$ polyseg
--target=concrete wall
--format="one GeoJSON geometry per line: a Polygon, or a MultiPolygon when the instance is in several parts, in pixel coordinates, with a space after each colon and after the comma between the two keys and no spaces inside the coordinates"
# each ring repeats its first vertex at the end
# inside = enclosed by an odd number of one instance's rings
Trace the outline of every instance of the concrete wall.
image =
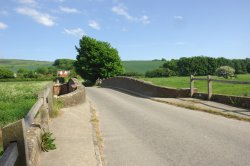
{"type": "MultiPolygon", "coordinates": [[[[247,108],[249,109],[250,107],[250,97],[233,96],[228,95],[214,94],[213,94],[211,98],[211,100],[217,102],[226,104],[238,107],[247,108]]],[[[208,96],[206,93],[196,93],[192,96],[195,98],[197,98],[207,100],[208,96]]]]}
{"type": "Polygon", "coordinates": [[[190,95],[190,89],[183,89],[169,88],[157,86],[151,84],[146,82],[129,77],[114,77],[110,78],[103,80],[101,86],[104,87],[110,87],[122,89],[130,91],[141,94],[147,96],[151,97],[168,98],[185,97],[189,97],[190,95]]]}
{"type": "MultiPolygon", "coordinates": [[[[67,84],[68,87],[67,88],[69,93],[57,96],[56,99],[62,101],[64,103],[64,107],[68,107],[72,106],[85,102],[86,99],[85,88],[80,81],[74,78],[71,78],[67,84]]],[[[65,86],[64,84],[63,86],[65,86]]]]}

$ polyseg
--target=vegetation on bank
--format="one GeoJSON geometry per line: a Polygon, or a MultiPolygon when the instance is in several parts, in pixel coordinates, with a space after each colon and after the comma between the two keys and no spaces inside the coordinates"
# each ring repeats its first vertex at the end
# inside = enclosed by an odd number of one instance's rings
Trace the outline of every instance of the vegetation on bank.
{"type": "Polygon", "coordinates": [[[48,81],[38,82],[0,82],[0,127],[1,127],[7,124],[22,118],[26,115],[37,99],[37,94],[43,89],[45,85],[49,83],[48,81]]]}
{"type": "MultiPolygon", "coordinates": [[[[246,96],[250,96],[250,85],[229,84],[223,83],[213,82],[212,84],[213,88],[213,93],[216,94],[225,94],[229,95],[246,96]]],[[[190,86],[190,77],[188,76],[184,76],[180,77],[176,76],[175,77],[155,78],[151,78],[141,77],[139,78],[149,82],[150,82],[156,85],[168,87],[179,88],[189,88],[190,86]]],[[[198,88],[198,91],[201,92],[206,92],[207,94],[207,82],[205,81],[195,81],[195,85],[194,83],[195,88],[198,88]]],[[[234,80],[243,81],[250,81],[250,74],[240,74],[235,77],[234,80]]],[[[214,79],[224,79],[224,78],[213,76],[214,79]]],[[[206,76],[202,76],[200,77],[204,77],[206,76]]]]}

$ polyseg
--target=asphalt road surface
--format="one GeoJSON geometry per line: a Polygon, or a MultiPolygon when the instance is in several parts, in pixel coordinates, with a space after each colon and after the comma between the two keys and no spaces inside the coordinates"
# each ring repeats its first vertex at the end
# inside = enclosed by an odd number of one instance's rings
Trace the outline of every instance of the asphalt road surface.
{"type": "Polygon", "coordinates": [[[162,103],[155,102],[148,99],[134,96],[114,90],[105,88],[97,88],[87,88],[87,95],[96,109],[100,119],[101,130],[104,140],[104,150],[106,161],[109,166],[184,166],[227,166],[231,165],[240,166],[250,166],[250,123],[226,118],[219,116],[197,111],[190,110],[162,103]]]}

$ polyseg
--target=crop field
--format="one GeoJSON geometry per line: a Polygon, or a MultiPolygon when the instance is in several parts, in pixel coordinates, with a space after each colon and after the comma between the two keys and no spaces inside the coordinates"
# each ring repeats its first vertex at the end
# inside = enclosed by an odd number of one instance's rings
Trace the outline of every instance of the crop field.
{"type": "Polygon", "coordinates": [[[36,101],[38,92],[43,89],[44,86],[50,82],[35,82],[31,81],[29,82],[0,82],[0,127],[9,123],[15,121],[24,117],[36,101]]]}
{"type": "Polygon", "coordinates": [[[34,70],[38,68],[39,67],[43,67],[52,66],[52,63],[54,62],[42,61],[25,60],[9,59],[0,59],[0,66],[3,67],[7,68],[15,72],[19,69],[22,68],[28,69],[30,70],[34,70]]]}
{"type": "MultiPolygon", "coordinates": [[[[230,84],[213,82],[212,85],[214,94],[223,94],[241,96],[249,96],[250,98],[250,85],[230,84]]],[[[146,81],[148,81],[156,85],[164,86],[168,87],[179,88],[189,88],[190,84],[190,78],[188,77],[169,77],[165,78],[140,78],[146,81]]],[[[194,86],[199,89],[197,90],[200,92],[206,92],[207,94],[207,82],[205,81],[195,81],[194,86]]],[[[241,74],[243,75],[238,75],[237,78],[236,78],[232,80],[245,81],[249,81],[250,83],[250,74],[241,74]]],[[[224,79],[214,76],[212,77],[215,79],[224,79]]]]}
{"type": "Polygon", "coordinates": [[[153,61],[147,60],[149,61],[122,61],[123,66],[124,64],[125,72],[136,72],[141,74],[145,74],[145,72],[149,70],[153,70],[158,68],[166,62],[164,61],[153,61]]]}

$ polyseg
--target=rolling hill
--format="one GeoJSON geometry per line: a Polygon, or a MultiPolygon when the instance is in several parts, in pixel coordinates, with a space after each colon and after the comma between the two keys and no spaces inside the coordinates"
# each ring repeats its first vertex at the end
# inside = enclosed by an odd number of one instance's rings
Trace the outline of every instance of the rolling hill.
{"type": "MultiPolygon", "coordinates": [[[[42,61],[28,60],[10,59],[0,59],[0,67],[4,67],[9,69],[15,72],[19,69],[22,68],[31,69],[29,70],[34,70],[39,67],[50,66],[54,63],[53,62],[47,61],[42,61]]],[[[163,61],[149,61],[151,60],[146,61],[140,60],[136,60],[138,61],[122,61],[123,64],[126,72],[137,72],[143,74],[146,72],[146,71],[155,69],[162,65],[165,62],[163,61]]]]}
{"type": "Polygon", "coordinates": [[[19,69],[21,68],[25,68],[30,70],[34,70],[39,67],[50,66],[54,63],[53,62],[45,61],[41,61],[27,60],[11,59],[0,59],[0,67],[4,67],[9,69],[15,72],[19,69]]]}

